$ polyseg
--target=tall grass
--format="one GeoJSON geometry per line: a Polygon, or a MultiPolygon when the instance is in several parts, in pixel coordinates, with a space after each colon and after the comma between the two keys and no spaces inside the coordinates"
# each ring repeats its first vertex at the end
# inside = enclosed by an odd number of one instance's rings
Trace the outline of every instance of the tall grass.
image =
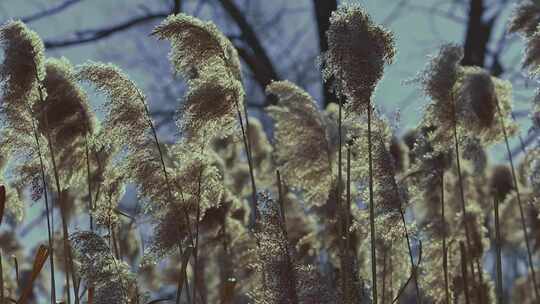
{"type": "MultiPolygon", "coordinates": [[[[540,154],[537,146],[523,151],[525,156],[518,166],[508,144],[518,130],[511,116],[511,84],[481,68],[462,66],[463,50],[458,44],[444,44],[413,81],[429,99],[418,126],[402,139],[379,110],[374,92],[387,64],[392,63],[396,52],[393,34],[372,20],[367,11],[356,5],[342,5],[332,14],[327,35],[329,50],[319,57],[324,81],[329,81],[339,100],[322,110],[306,91],[288,81],[271,82],[265,92],[278,98],[276,104],[264,110],[272,119],[274,140],[268,138],[257,118],[248,114],[239,55],[227,37],[213,24],[182,14],[169,16],[151,32],[155,37],[171,42],[170,62],[187,83],[187,91],[178,109],[178,139],[169,144],[160,139],[150,111],[151,102],[129,77],[114,65],[91,62],[74,67],[65,59],[45,58],[42,40],[22,22],[11,21],[0,27],[0,42],[5,54],[0,70],[2,90],[0,142],[0,224],[15,235],[30,191],[32,201],[44,200],[48,244],[24,244],[26,251],[17,250],[21,240],[0,235],[0,302],[32,303],[50,297],[50,302],[125,303],[286,303],[366,303],[383,304],[411,301],[418,303],[535,303],[539,297],[534,265],[539,230],[540,154]],[[502,270],[508,248],[525,253],[528,270],[514,282],[507,282],[502,270]],[[505,141],[510,168],[489,163],[485,151],[493,144],[505,141]],[[88,83],[106,98],[103,107],[93,108],[81,83],[88,83]],[[129,206],[121,203],[128,185],[135,185],[138,196],[129,206]],[[55,233],[54,208],[61,214],[61,231],[55,233]],[[486,254],[495,253],[495,266],[484,264],[486,254]],[[64,293],[56,293],[57,278],[64,279],[64,293]],[[52,182],[57,203],[49,205],[52,182]],[[41,272],[48,259],[50,279],[41,272]],[[55,249],[61,241],[64,250],[55,249]]],[[[509,29],[526,37],[525,65],[536,78],[540,61],[536,56],[540,41],[537,29],[540,6],[525,0],[513,15],[509,29]]]]}

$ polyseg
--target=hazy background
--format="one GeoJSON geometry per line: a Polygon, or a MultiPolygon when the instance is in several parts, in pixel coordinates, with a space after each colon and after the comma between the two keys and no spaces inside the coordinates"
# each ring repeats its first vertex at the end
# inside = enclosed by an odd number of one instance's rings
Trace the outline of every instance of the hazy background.
{"type": "MultiPolygon", "coordinates": [[[[164,136],[174,133],[173,114],[181,101],[184,89],[182,80],[174,77],[167,56],[169,45],[150,36],[151,29],[168,14],[174,11],[175,0],[0,0],[0,20],[23,18],[47,43],[49,56],[65,56],[75,64],[90,60],[111,62],[120,66],[149,94],[149,102],[164,136]]],[[[491,26],[483,65],[493,70],[495,58],[502,68],[500,77],[511,80],[514,84],[515,110],[525,137],[529,123],[523,112],[529,109],[533,91],[520,69],[521,52],[524,47],[519,37],[505,35],[508,18],[516,2],[507,0],[366,0],[357,2],[364,6],[376,22],[383,23],[395,33],[397,52],[395,63],[387,68],[384,78],[377,89],[375,101],[382,111],[391,118],[400,115],[395,127],[401,133],[415,126],[421,117],[421,109],[426,101],[416,86],[402,82],[414,77],[427,61],[427,55],[437,52],[439,46],[446,41],[465,44],[470,28],[480,27],[471,22],[471,5],[482,4],[479,21],[491,26]]],[[[263,62],[246,33],[253,32],[263,52],[268,58],[277,78],[291,80],[307,90],[322,105],[329,101],[323,99],[321,79],[316,60],[320,53],[318,24],[315,17],[316,5],[329,6],[336,0],[226,0],[178,0],[181,11],[215,23],[240,49],[256,60],[263,62]],[[231,14],[226,2],[232,3],[246,23],[240,23],[231,14]]],[[[265,101],[261,83],[257,81],[257,74],[242,57],[244,65],[244,76],[251,112],[258,116],[265,101]]],[[[496,153],[503,146],[496,146],[493,161],[502,161],[503,153],[496,153]]]]}
{"type": "MultiPolygon", "coordinates": [[[[330,8],[342,1],[325,0],[113,0],[0,0],[0,23],[12,19],[21,19],[40,35],[46,43],[48,56],[57,57],[65,56],[75,65],[89,60],[111,62],[121,67],[148,95],[151,109],[162,138],[171,140],[175,134],[174,113],[181,101],[185,88],[184,82],[173,74],[167,56],[169,44],[155,39],[149,35],[153,27],[164,19],[166,15],[179,11],[207,20],[211,20],[231,39],[242,55],[245,84],[250,113],[258,116],[270,127],[270,122],[263,112],[267,100],[263,92],[263,85],[271,79],[290,80],[307,90],[323,108],[332,98],[324,95],[320,74],[316,60],[321,51],[319,24],[316,17],[317,8],[331,12],[330,8]]],[[[428,55],[436,53],[441,43],[452,42],[463,44],[473,55],[467,64],[481,65],[514,84],[514,108],[516,118],[522,126],[521,135],[525,144],[534,144],[538,133],[529,132],[530,120],[527,115],[537,84],[526,77],[520,67],[523,44],[519,37],[506,35],[506,25],[516,1],[500,0],[367,0],[349,1],[362,4],[377,23],[383,23],[395,33],[397,56],[394,64],[388,67],[376,92],[375,103],[394,122],[398,135],[416,126],[422,114],[422,107],[427,101],[415,85],[403,83],[415,77],[428,60],[428,55]],[[482,37],[487,39],[485,44],[479,43],[482,37]]],[[[39,205],[28,210],[25,226],[19,228],[19,232],[33,242],[46,239],[45,233],[34,225],[42,223],[41,209],[39,205]]],[[[490,148],[491,162],[503,162],[505,155],[502,144],[490,148]]],[[[512,146],[519,155],[519,139],[513,138],[512,146]]],[[[132,191],[126,199],[135,200],[132,191]]],[[[97,105],[101,101],[96,97],[92,102],[97,105]]]]}

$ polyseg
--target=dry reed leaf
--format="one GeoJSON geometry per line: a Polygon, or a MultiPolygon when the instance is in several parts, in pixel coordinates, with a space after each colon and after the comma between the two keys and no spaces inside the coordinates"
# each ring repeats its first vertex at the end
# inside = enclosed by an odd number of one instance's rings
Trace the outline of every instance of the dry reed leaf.
{"type": "Polygon", "coordinates": [[[49,249],[45,245],[41,245],[38,250],[35,257],[33,266],[31,274],[30,282],[28,284],[24,289],[18,302],[18,304],[25,304],[29,297],[33,288],[33,284],[36,279],[41,271],[43,266],[47,259],[49,254],[49,249]]]}
{"type": "Polygon", "coordinates": [[[94,300],[94,287],[89,287],[88,290],[88,304],[92,304],[94,300]]]}

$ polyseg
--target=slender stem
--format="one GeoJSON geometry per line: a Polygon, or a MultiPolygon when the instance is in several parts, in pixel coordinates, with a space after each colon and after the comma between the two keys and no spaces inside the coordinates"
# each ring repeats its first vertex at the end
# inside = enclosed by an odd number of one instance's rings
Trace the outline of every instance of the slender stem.
{"type": "Polygon", "coordinates": [[[441,185],[440,183],[441,193],[441,213],[442,235],[442,243],[443,265],[444,278],[445,290],[445,294],[446,304],[450,304],[449,280],[448,273],[448,257],[446,241],[446,237],[447,231],[446,227],[445,210],[444,187],[444,172],[442,169],[440,173],[440,177],[441,185]]]}
{"type": "Polygon", "coordinates": [[[470,303],[469,294],[468,288],[469,288],[468,284],[467,265],[467,258],[465,249],[465,245],[461,240],[460,243],[461,263],[462,276],[463,278],[463,282],[464,288],[463,286],[465,298],[465,303],[468,304],[470,303]]]}
{"type": "Polygon", "coordinates": [[[502,270],[502,264],[501,241],[500,235],[499,212],[499,201],[495,196],[493,201],[494,207],[495,232],[496,241],[495,239],[496,257],[496,273],[497,277],[496,280],[497,304],[503,304],[503,293],[502,270]]]}
{"type": "MultiPolygon", "coordinates": [[[[169,199],[171,202],[175,199],[172,193],[172,189],[164,160],[163,152],[159,143],[156,129],[153,122],[151,118],[150,112],[143,96],[141,92],[137,90],[138,96],[139,94],[139,99],[143,105],[146,116],[156,147],[157,147],[160,159],[161,167],[164,176],[169,199]]],[[[194,246],[194,240],[189,217],[187,213],[186,208],[182,208],[184,217],[186,221],[191,245],[194,246]]],[[[179,190],[182,201],[185,203],[184,194],[182,185],[178,185],[180,189],[179,190]]]]}
{"type": "Polygon", "coordinates": [[[342,98],[339,98],[338,125],[338,166],[337,189],[337,222],[339,242],[340,264],[340,269],[342,293],[344,300],[348,302],[349,296],[348,283],[347,250],[345,247],[344,236],[345,238],[344,230],[345,224],[343,220],[343,208],[341,200],[342,198],[342,159],[342,114],[343,110],[342,103],[342,98]]]}
{"type": "Polygon", "coordinates": [[[21,282],[19,274],[19,261],[17,261],[17,258],[14,254],[13,257],[13,263],[15,266],[15,282],[17,286],[17,288],[21,288],[21,282]]]}
{"type": "Polygon", "coordinates": [[[238,117],[241,128],[242,135],[245,149],[248,160],[248,164],[251,184],[252,192],[252,212],[251,225],[253,226],[258,218],[257,201],[256,196],[257,192],[254,174],[253,164],[250,146],[249,137],[249,130],[247,129],[249,126],[247,122],[248,117],[245,111],[246,121],[246,126],[244,126],[242,115],[238,101],[235,98],[235,103],[238,117]]]}
{"type": "MultiPolygon", "coordinates": [[[[49,250],[50,254],[49,257],[50,265],[51,287],[51,298],[52,304],[56,302],[55,276],[54,267],[54,248],[52,232],[53,230],[53,213],[50,212],[48,196],[48,191],[46,182],[45,165],[44,167],[43,157],[40,145],[39,136],[37,132],[37,128],[35,124],[35,120],[31,117],[33,134],[40,163],[40,170],[44,195],[46,213],[48,234],[48,238],[49,250]]],[[[28,110],[32,116],[32,111],[28,106],[28,110]]]]}
{"type": "MultiPolygon", "coordinates": [[[[454,109],[454,116],[455,120],[453,124],[453,130],[454,144],[456,156],[456,161],[458,177],[459,188],[460,192],[460,196],[461,208],[465,233],[467,249],[470,250],[472,247],[470,237],[469,227],[468,227],[465,198],[463,183],[463,179],[461,169],[460,154],[458,138],[457,133],[457,119],[455,113],[455,107],[454,109]]],[[[474,274],[474,267],[472,258],[470,262],[471,272],[471,277],[473,280],[474,274]]]]}
{"type": "MultiPolygon", "coordinates": [[[[296,277],[293,264],[291,258],[291,253],[288,245],[285,246],[286,254],[286,259],[287,271],[290,275],[288,280],[291,285],[288,291],[287,297],[291,304],[294,303],[298,303],[298,298],[296,292],[296,277]]],[[[285,240],[288,240],[288,234],[285,221],[285,213],[283,205],[284,205],[283,200],[284,200],[279,169],[276,172],[277,177],[278,199],[278,203],[280,207],[280,218],[281,220],[280,227],[283,233],[285,240]]]]}
{"type": "Polygon", "coordinates": [[[345,226],[344,228],[346,245],[346,249],[350,251],[350,241],[349,228],[351,224],[351,214],[350,210],[351,206],[351,148],[349,145],[347,148],[347,164],[346,171],[347,169],[346,178],[347,183],[346,186],[346,204],[344,212],[345,212],[344,220],[345,226]]]}
{"type": "Polygon", "coordinates": [[[0,249],[0,304],[4,304],[5,303],[4,286],[3,274],[2,257],[2,253],[0,249]]]}
{"type": "Polygon", "coordinates": [[[92,212],[93,208],[92,196],[91,187],[91,172],[90,167],[89,150],[88,145],[87,134],[85,134],[85,155],[86,159],[87,179],[88,192],[89,200],[88,210],[89,216],[89,226],[91,231],[95,230],[94,229],[92,212]]]}
{"type": "Polygon", "coordinates": [[[377,277],[376,256],[376,252],[375,243],[376,239],[375,234],[375,218],[374,205],[373,176],[372,143],[372,136],[371,123],[372,107],[370,103],[367,108],[368,124],[368,144],[369,186],[369,198],[370,220],[370,230],[371,252],[371,258],[372,280],[372,292],[373,304],[377,304],[377,277]]]}
{"type": "Polygon", "coordinates": [[[415,285],[415,288],[417,296],[417,303],[421,303],[421,296],[419,288],[419,286],[417,278],[417,267],[414,263],[412,248],[408,231],[406,224],[404,213],[401,207],[400,208],[400,212],[401,218],[404,228],[404,232],[407,244],[410,262],[411,264],[411,269],[413,281],[415,285]]]}
{"type": "MultiPolygon", "coordinates": [[[[57,199],[59,203],[60,211],[62,223],[63,241],[64,251],[64,262],[66,271],[65,275],[66,275],[67,303],[70,304],[71,303],[70,286],[69,277],[70,279],[70,273],[73,281],[73,287],[75,290],[75,283],[76,279],[74,277],[72,265],[72,259],[68,241],[68,234],[69,236],[67,220],[65,212],[65,207],[62,201],[62,193],[60,184],[60,180],[57,167],[55,154],[54,150],[52,146],[52,141],[47,125],[46,128],[46,134],[49,151],[51,158],[52,163],[55,182],[57,193],[57,199]]],[[[78,303],[78,292],[74,290],[75,303],[78,303]]]]}
{"type": "Polygon", "coordinates": [[[385,304],[386,302],[386,283],[387,263],[387,252],[391,250],[384,250],[383,253],[383,260],[382,279],[382,287],[381,304],[385,304]]]}
{"type": "MultiPolygon", "coordinates": [[[[347,146],[347,151],[346,174],[346,203],[343,209],[344,216],[343,217],[343,228],[345,248],[344,249],[346,259],[346,262],[349,267],[353,266],[352,258],[354,253],[351,250],[350,238],[349,229],[351,221],[350,222],[351,190],[351,150],[350,146],[347,146]]],[[[356,279],[354,271],[350,270],[347,273],[347,279],[351,281],[351,283],[356,279]]],[[[352,293],[357,292],[354,290],[348,291],[352,293]]],[[[356,298],[353,295],[352,299],[356,298]]]]}
{"type": "Polygon", "coordinates": [[[285,217],[284,200],[284,195],[282,187],[281,176],[279,170],[276,170],[277,183],[279,199],[278,200],[280,208],[280,212],[283,229],[286,235],[287,235],[287,229],[285,217]]]}
{"type": "Polygon", "coordinates": [[[195,226],[196,224],[195,239],[195,243],[193,257],[194,255],[193,284],[193,293],[192,291],[194,303],[197,303],[197,298],[198,276],[198,268],[199,264],[198,257],[199,233],[199,229],[200,215],[201,210],[200,206],[201,200],[201,182],[202,174],[204,169],[205,168],[201,167],[198,178],[197,202],[196,221],[195,226]]]}
{"type": "MultiPolygon", "coordinates": [[[[69,275],[73,268],[73,263],[71,255],[71,250],[69,249],[68,236],[68,228],[65,216],[64,207],[60,200],[61,198],[61,190],[58,172],[56,164],[54,149],[52,147],[52,143],[47,119],[47,115],[44,115],[45,121],[45,130],[49,151],[51,157],[53,168],[54,177],[55,181],[59,204],[62,223],[64,252],[65,258],[66,280],[67,298],[67,304],[71,303],[69,275]]],[[[38,75],[36,62],[33,58],[32,62],[36,79],[38,82],[38,87],[39,101],[45,106],[45,98],[43,92],[44,88],[38,75]]],[[[74,291],[75,303],[78,304],[78,291],[75,283],[76,279],[73,273],[72,274],[73,285],[74,291]]],[[[35,123],[34,121],[33,124],[34,130],[36,130],[35,123]]],[[[37,130],[35,135],[37,138],[37,130]]]]}
{"type": "Polygon", "coordinates": [[[535,293],[535,296],[537,303],[540,299],[540,293],[536,279],[536,276],[531,252],[530,245],[522,203],[520,193],[519,186],[511,152],[507,133],[506,128],[504,124],[503,116],[498,102],[496,102],[496,105],[501,126],[502,129],[511,170],[515,192],[519,207],[521,224],[524,236],[527,252],[528,260],[528,264],[531,275],[535,293]]]}
{"type": "MultiPolygon", "coordinates": [[[[181,270],[179,274],[179,278],[177,283],[177,290],[175,303],[180,304],[180,302],[182,294],[182,285],[185,285],[186,294],[187,302],[191,303],[190,289],[188,280],[185,278],[187,278],[185,269],[184,265],[184,261],[186,261],[186,265],[187,265],[186,256],[185,258],[184,252],[182,249],[182,245],[181,241],[178,241],[178,245],[179,251],[182,261],[182,265],[181,270]]],[[[189,254],[189,252],[190,248],[188,247],[187,249],[189,254]]]]}
{"type": "MultiPolygon", "coordinates": [[[[172,202],[174,198],[164,159],[163,153],[160,146],[158,138],[156,129],[152,120],[149,109],[141,92],[137,90],[138,95],[141,102],[144,108],[145,113],[156,147],[157,147],[160,159],[161,167],[164,176],[168,194],[169,200],[172,202]]],[[[192,303],[189,297],[189,284],[187,280],[187,273],[184,267],[184,273],[180,275],[178,287],[177,292],[176,303],[179,303],[180,301],[182,286],[181,281],[180,281],[182,277],[186,278],[185,282],[187,290],[188,303],[192,303]]],[[[184,217],[185,218],[188,230],[188,233],[191,245],[194,246],[194,240],[189,217],[187,213],[187,208],[182,208],[184,217]]],[[[182,186],[183,185],[179,185],[180,189],[179,190],[181,198],[185,205],[184,192],[182,186]]],[[[179,242],[179,248],[181,255],[182,253],[181,242],[179,242]]]]}
{"type": "Polygon", "coordinates": [[[114,254],[117,260],[119,260],[121,259],[118,246],[117,244],[117,240],[115,230],[114,224],[111,223],[110,226],[109,226],[111,239],[114,252],[114,254]]]}

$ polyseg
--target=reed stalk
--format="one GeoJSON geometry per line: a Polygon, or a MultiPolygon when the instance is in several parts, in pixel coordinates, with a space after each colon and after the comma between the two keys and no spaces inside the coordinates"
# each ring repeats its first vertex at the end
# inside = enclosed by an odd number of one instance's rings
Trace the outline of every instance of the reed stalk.
{"type": "Polygon", "coordinates": [[[497,198],[494,198],[493,201],[494,207],[493,205],[494,213],[495,229],[495,233],[496,241],[495,239],[496,259],[496,288],[497,304],[503,304],[503,293],[502,270],[502,264],[501,241],[500,233],[499,214],[499,202],[497,198]]]}
{"type": "Polygon", "coordinates": [[[446,304],[450,304],[449,278],[448,273],[448,257],[447,246],[446,242],[447,234],[445,214],[445,206],[444,183],[444,171],[441,170],[440,174],[440,178],[441,184],[440,182],[441,194],[441,214],[442,232],[442,244],[443,266],[444,280],[445,290],[445,294],[446,304]]]}
{"type": "Polygon", "coordinates": [[[373,178],[373,169],[372,140],[371,136],[372,130],[371,131],[372,125],[372,107],[371,103],[368,103],[367,111],[368,123],[368,155],[369,177],[369,201],[370,223],[370,231],[371,253],[372,286],[372,293],[373,303],[377,304],[377,279],[376,251],[375,244],[376,240],[375,233],[375,218],[374,201],[373,178]]]}
{"type": "Polygon", "coordinates": [[[524,236],[527,251],[528,265],[533,284],[536,302],[540,300],[540,293],[536,278],[532,255],[531,251],[529,238],[527,230],[525,217],[523,209],[523,205],[521,199],[520,191],[512,155],[509,143],[509,141],[501,110],[498,102],[496,102],[496,106],[505,142],[507,153],[512,175],[513,184],[519,208],[521,225],[524,236]]]}
{"type": "Polygon", "coordinates": [[[469,290],[468,278],[467,271],[467,256],[465,248],[465,245],[461,240],[459,244],[460,246],[461,264],[461,268],[463,280],[463,287],[464,291],[465,303],[468,304],[470,303],[469,290]]]}

